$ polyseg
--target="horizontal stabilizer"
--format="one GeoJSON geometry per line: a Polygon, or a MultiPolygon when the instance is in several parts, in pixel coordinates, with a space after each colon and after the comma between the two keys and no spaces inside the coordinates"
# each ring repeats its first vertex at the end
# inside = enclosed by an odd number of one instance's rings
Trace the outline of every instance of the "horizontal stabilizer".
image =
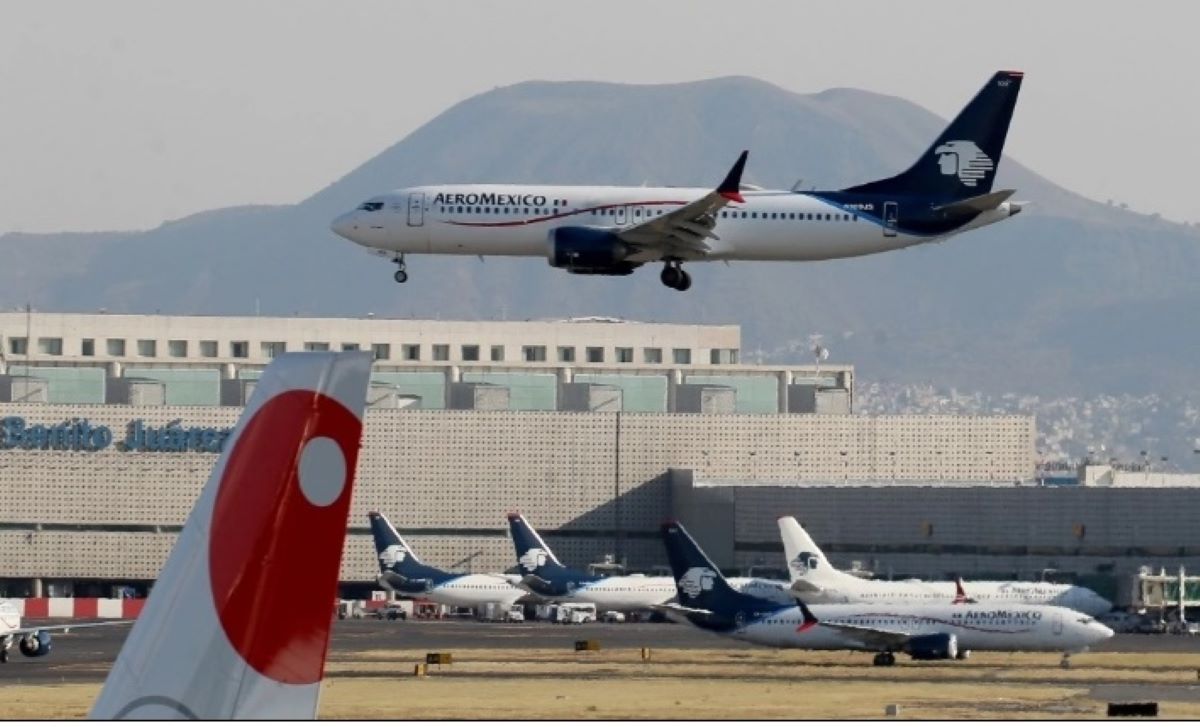
{"type": "Polygon", "coordinates": [[[972,197],[942,205],[933,206],[933,211],[954,214],[976,213],[983,212],[996,208],[1014,194],[1015,190],[1002,190],[972,197]]]}
{"type": "Polygon", "coordinates": [[[669,613],[674,613],[683,615],[704,616],[712,616],[713,612],[711,610],[699,608],[692,608],[673,603],[666,603],[662,604],[656,604],[649,607],[653,610],[669,613]]]}
{"type": "Polygon", "coordinates": [[[794,593],[808,596],[822,593],[824,589],[817,585],[806,580],[801,579],[793,582],[789,589],[794,593]]]}

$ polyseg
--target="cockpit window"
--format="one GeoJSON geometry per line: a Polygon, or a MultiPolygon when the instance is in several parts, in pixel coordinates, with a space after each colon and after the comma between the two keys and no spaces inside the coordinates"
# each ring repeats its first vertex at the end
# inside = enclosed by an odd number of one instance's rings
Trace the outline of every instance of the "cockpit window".
{"type": "Polygon", "coordinates": [[[384,205],[384,202],[374,201],[370,202],[365,202],[357,208],[362,211],[378,211],[382,209],[384,205]]]}

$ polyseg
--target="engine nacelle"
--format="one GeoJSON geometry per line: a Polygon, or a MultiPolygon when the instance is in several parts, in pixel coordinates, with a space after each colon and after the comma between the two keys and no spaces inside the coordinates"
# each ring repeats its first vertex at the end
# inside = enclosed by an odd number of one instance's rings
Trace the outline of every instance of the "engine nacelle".
{"type": "Polygon", "coordinates": [[[626,261],[627,257],[633,252],[632,248],[608,230],[583,227],[563,227],[553,231],[549,244],[548,259],[550,265],[577,274],[608,275],[629,275],[643,263],[626,261]]]}
{"type": "Polygon", "coordinates": [[[37,657],[47,655],[51,650],[51,634],[43,629],[23,636],[19,642],[19,651],[26,657],[37,657]]]}
{"type": "Polygon", "coordinates": [[[954,659],[958,654],[957,638],[955,634],[940,633],[912,637],[904,650],[915,660],[937,660],[954,659]]]}

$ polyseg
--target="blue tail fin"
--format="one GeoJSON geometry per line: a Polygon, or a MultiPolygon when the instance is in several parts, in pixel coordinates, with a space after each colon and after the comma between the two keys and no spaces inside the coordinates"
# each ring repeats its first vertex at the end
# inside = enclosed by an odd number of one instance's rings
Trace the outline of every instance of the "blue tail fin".
{"type": "Polygon", "coordinates": [[[990,192],[1001,155],[1023,77],[1021,72],[1001,71],[996,73],[949,125],[926,152],[907,171],[892,177],[849,188],[845,192],[902,196],[913,195],[929,196],[943,201],[971,198],[990,192]]]}
{"type": "Polygon", "coordinates": [[[372,510],[368,515],[381,571],[380,583],[391,589],[408,594],[420,593],[461,574],[450,573],[422,563],[417,556],[383,514],[372,510]]]}
{"type": "Polygon", "coordinates": [[[716,619],[733,622],[739,613],[743,615],[759,612],[772,612],[781,609],[778,604],[738,592],[731,587],[717,568],[681,524],[672,520],[662,525],[661,532],[676,585],[679,604],[688,608],[710,611],[716,619]]]}
{"type": "Polygon", "coordinates": [[[515,549],[521,575],[538,575],[548,565],[561,567],[562,565],[532,526],[518,513],[509,513],[508,518],[513,542],[515,549]]]}

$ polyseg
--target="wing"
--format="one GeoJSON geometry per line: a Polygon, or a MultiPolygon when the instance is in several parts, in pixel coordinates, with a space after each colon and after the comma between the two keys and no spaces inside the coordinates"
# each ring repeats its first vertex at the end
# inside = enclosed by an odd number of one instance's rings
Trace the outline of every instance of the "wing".
{"type": "Polygon", "coordinates": [[[120,625],[134,623],[132,619],[115,620],[95,622],[49,625],[41,626],[27,626],[14,630],[5,633],[18,637],[39,632],[60,632],[64,634],[76,629],[120,625]]]}
{"type": "Polygon", "coordinates": [[[860,643],[865,649],[878,650],[901,651],[908,643],[912,635],[904,632],[852,625],[822,620],[819,625],[835,631],[860,643]]]}
{"type": "Polygon", "coordinates": [[[707,255],[711,250],[708,239],[720,240],[713,231],[716,224],[716,213],[730,202],[745,202],[740,193],[740,182],[749,151],[743,151],[721,184],[713,191],[703,197],[669,213],[623,228],[616,235],[623,241],[638,248],[661,251],[662,257],[694,257],[707,255]]]}

